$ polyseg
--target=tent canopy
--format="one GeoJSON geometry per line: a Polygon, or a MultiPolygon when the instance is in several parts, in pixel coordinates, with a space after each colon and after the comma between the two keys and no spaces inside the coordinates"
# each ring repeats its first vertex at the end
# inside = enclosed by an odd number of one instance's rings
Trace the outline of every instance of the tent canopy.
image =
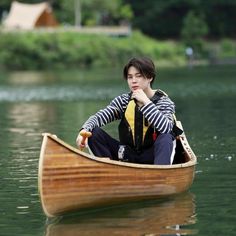
{"type": "Polygon", "coordinates": [[[50,6],[47,2],[45,2],[34,4],[28,4],[17,2],[18,1],[13,1],[11,5],[11,8],[8,16],[3,23],[4,26],[8,28],[32,29],[36,27],[53,27],[57,25],[58,25],[58,23],[55,18],[52,12],[52,8],[50,6]]]}

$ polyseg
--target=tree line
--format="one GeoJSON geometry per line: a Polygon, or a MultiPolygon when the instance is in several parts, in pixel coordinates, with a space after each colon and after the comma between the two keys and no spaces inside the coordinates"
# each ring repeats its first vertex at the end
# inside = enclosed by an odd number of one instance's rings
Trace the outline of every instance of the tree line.
{"type": "Polygon", "coordinates": [[[198,20],[202,21],[205,28],[207,28],[207,36],[214,39],[226,37],[236,37],[236,31],[233,22],[236,22],[236,1],[228,0],[164,0],[147,0],[143,1],[129,0],[124,0],[131,5],[135,16],[133,20],[133,24],[141,29],[145,33],[154,37],[169,38],[179,38],[184,27],[184,23],[189,17],[189,15],[195,15],[193,21],[198,20]]]}
{"type": "MultiPolygon", "coordinates": [[[[54,0],[49,0],[53,8],[59,22],[65,25],[74,25],[76,12],[79,13],[77,7],[79,7],[81,11],[81,25],[112,25],[129,23],[135,28],[140,30],[144,33],[155,38],[168,39],[166,38],[178,39],[186,35],[186,30],[196,31],[201,30],[200,34],[205,37],[212,39],[227,38],[235,38],[236,34],[234,23],[236,20],[236,1],[228,0],[146,0],[144,1],[130,0],[54,0]],[[193,28],[195,27],[199,27],[199,21],[201,26],[205,30],[193,28]]],[[[2,16],[4,12],[9,11],[11,2],[8,0],[1,0],[0,5],[0,13],[2,16]]],[[[23,0],[20,2],[29,3],[35,3],[42,2],[42,0],[23,0]]]]}

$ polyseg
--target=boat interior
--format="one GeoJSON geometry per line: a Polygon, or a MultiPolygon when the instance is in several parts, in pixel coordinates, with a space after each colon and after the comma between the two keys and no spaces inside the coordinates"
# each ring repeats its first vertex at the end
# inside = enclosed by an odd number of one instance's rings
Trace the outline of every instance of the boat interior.
{"type": "Polygon", "coordinates": [[[188,155],[184,149],[182,144],[179,138],[177,138],[176,141],[176,152],[174,157],[173,164],[179,164],[188,162],[190,159],[189,155],[188,155]]]}

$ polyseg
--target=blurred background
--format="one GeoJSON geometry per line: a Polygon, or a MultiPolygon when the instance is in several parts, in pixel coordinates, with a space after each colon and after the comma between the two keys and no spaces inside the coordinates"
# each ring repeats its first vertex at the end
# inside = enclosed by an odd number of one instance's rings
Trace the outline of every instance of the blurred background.
{"type": "Polygon", "coordinates": [[[234,64],[236,56],[236,31],[234,26],[236,6],[236,1],[212,0],[207,1],[201,0],[170,0],[166,1],[160,0],[135,1],[129,0],[53,0],[45,2],[34,0],[28,0],[17,2],[5,0],[0,0],[0,14],[2,21],[2,25],[0,29],[0,68],[19,70],[50,68],[73,68],[91,66],[120,66],[132,55],[148,55],[160,65],[180,66],[186,63],[186,58],[194,64],[234,64]],[[11,57],[11,63],[8,62],[11,57]]]}

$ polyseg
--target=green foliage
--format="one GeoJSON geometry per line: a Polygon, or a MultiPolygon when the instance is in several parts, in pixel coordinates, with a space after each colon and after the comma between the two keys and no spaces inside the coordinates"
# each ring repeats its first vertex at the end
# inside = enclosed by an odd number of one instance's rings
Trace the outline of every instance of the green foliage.
{"type": "Polygon", "coordinates": [[[236,51],[236,42],[232,40],[228,39],[223,39],[221,42],[220,47],[221,57],[235,57],[236,51]]]}
{"type": "Polygon", "coordinates": [[[41,32],[18,33],[4,33],[0,38],[0,67],[8,69],[20,70],[23,69],[38,69],[61,68],[72,68],[96,66],[109,66],[107,67],[123,65],[129,58],[136,56],[146,56],[150,57],[159,64],[171,63],[173,65],[184,64],[184,48],[182,44],[169,41],[170,42],[162,42],[149,38],[138,32],[134,32],[130,37],[117,38],[100,35],[91,35],[74,32],[59,32],[51,33],[41,32]]]}
{"type": "Polygon", "coordinates": [[[213,60],[216,59],[226,59],[230,60],[231,59],[235,60],[236,56],[236,41],[231,39],[225,38],[217,42],[211,42],[213,43],[207,42],[206,41],[205,46],[207,49],[209,57],[213,60]]]}
{"type": "Polygon", "coordinates": [[[195,13],[196,12],[190,11],[186,16],[184,19],[183,26],[181,33],[184,43],[185,41],[186,46],[188,46],[192,47],[194,51],[199,52],[201,52],[203,49],[203,40],[204,36],[206,36],[208,32],[208,28],[203,16],[195,13]]]}
{"type": "Polygon", "coordinates": [[[235,37],[235,28],[232,22],[236,22],[236,1],[214,0],[170,0],[166,1],[162,0],[148,0],[144,1],[130,0],[124,0],[124,2],[130,4],[134,13],[134,16],[132,24],[146,34],[156,38],[178,38],[181,36],[181,32],[183,20],[188,12],[192,11],[197,12],[201,12],[205,17],[205,21],[209,28],[209,35],[211,38],[216,37],[235,37]]]}
{"type": "Polygon", "coordinates": [[[133,17],[133,12],[131,6],[128,4],[124,4],[126,5],[121,5],[120,8],[120,18],[126,20],[131,20],[133,17]]]}
{"type": "MultiPolygon", "coordinates": [[[[133,18],[133,13],[131,8],[129,4],[123,4],[122,0],[111,1],[109,0],[79,0],[80,10],[82,25],[86,25],[90,26],[97,25],[110,25],[119,23],[121,21],[129,21],[133,18]]],[[[64,24],[74,24],[75,20],[76,2],[77,0],[58,0],[53,4],[58,20],[64,24]]]]}

